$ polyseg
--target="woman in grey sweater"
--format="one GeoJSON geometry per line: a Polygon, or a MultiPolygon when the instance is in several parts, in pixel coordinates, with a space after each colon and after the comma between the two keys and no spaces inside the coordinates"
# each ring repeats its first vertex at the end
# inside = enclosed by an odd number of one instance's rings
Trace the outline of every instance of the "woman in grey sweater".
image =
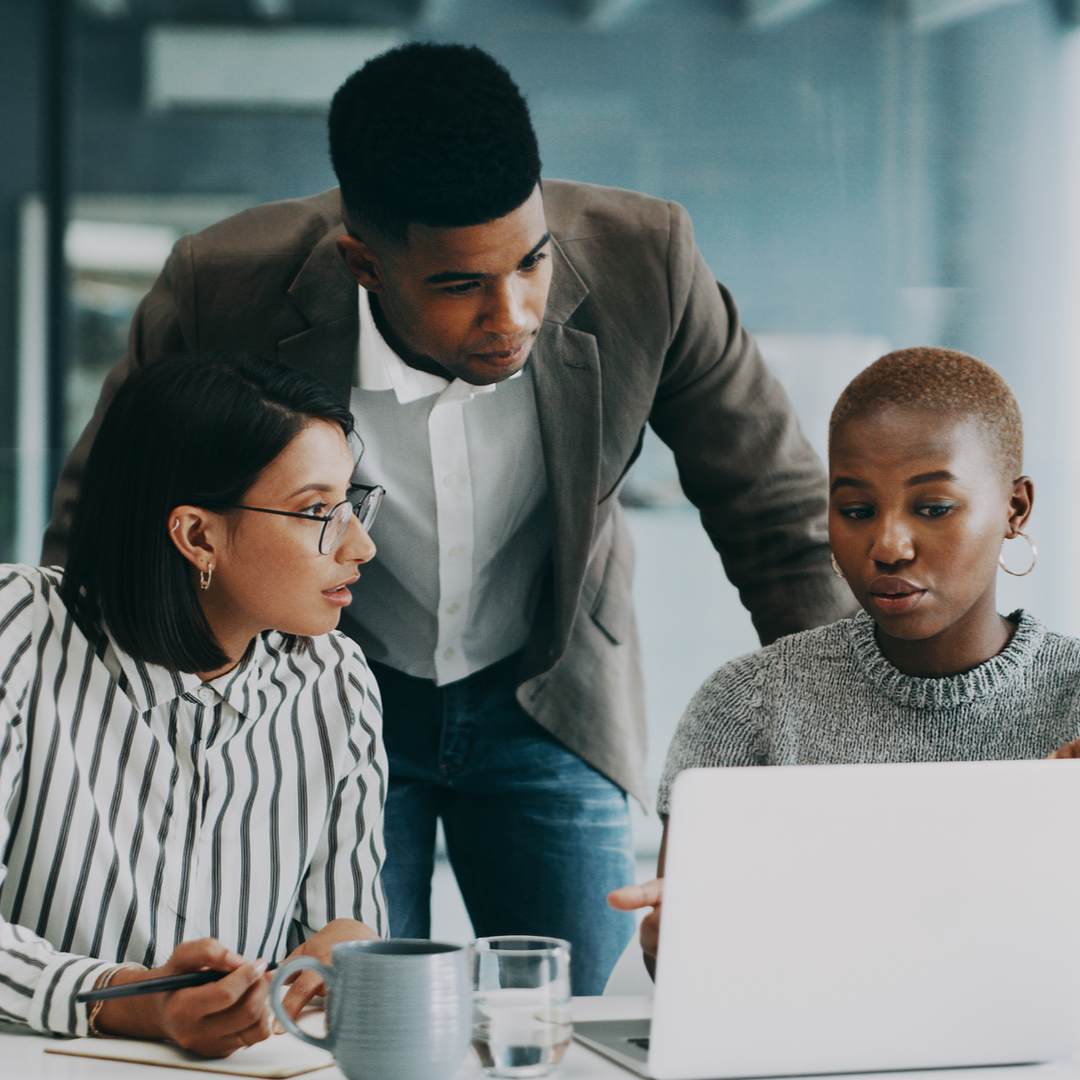
{"type": "MultiPolygon", "coordinates": [[[[688,767],[1027,758],[1069,754],[1080,730],[1080,640],[1053,633],[1027,612],[998,615],[994,596],[999,565],[1007,571],[1003,549],[1008,539],[1031,551],[1027,573],[1035,564],[1036,547],[1023,532],[1033,503],[1033,484],[1022,470],[1022,430],[1019,409],[1007,385],[994,370],[972,357],[948,350],[915,348],[886,355],[857,376],[842,394],[829,420],[830,526],[833,564],[863,609],[856,617],[788,637],[721,667],[700,688],[683,716],[669,750],[658,799],[659,813],[666,817],[672,783],[679,772],[688,767]]],[[[655,907],[642,926],[645,954],[655,954],[663,875],[663,848],[656,881],[615,891],[609,901],[619,908],[655,907]]],[[[1025,562],[1009,549],[1010,563],[1025,562]]]]}

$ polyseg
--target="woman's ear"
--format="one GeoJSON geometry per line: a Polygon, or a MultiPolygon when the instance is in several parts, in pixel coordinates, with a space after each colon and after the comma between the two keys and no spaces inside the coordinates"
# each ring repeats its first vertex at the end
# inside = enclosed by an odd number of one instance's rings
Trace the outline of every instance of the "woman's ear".
{"type": "Polygon", "coordinates": [[[170,538],[182,556],[201,572],[212,568],[218,561],[217,554],[222,538],[221,531],[222,525],[220,516],[198,507],[183,505],[175,508],[168,514],[167,525],[170,538]]]}
{"type": "Polygon", "coordinates": [[[1034,489],[1032,480],[1026,476],[1022,476],[1014,482],[1009,503],[1008,530],[1005,535],[1006,540],[1014,538],[1023,530],[1032,512],[1034,497],[1034,489]]]}

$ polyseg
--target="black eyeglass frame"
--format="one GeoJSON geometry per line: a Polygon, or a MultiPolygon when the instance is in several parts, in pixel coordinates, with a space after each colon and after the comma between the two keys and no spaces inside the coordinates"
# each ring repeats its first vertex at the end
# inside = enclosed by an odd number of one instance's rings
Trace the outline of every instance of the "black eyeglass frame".
{"type": "MultiPolygon", "coordinates": [[[[333,506],[328,514],[324,516],[239,504],[221,504],[221,509],[240,509],[302,519],[308,521],[316,521],[322,523],[318,544],[318,550],[321,555],[329,555],[336,549],[345,533],[345,527],[341,527],[333,542],[324,549],[328,524],[333,522],[341,507],[348,505],[352,514],[366,530],[371,528],[386,491],[381,485],[352,484],[350,488],[351,493],[364,492],[363,498],[358,502],[346,498],[333,506]]],[[[343,519],[346,527],[347,519],[343,519]]]]}

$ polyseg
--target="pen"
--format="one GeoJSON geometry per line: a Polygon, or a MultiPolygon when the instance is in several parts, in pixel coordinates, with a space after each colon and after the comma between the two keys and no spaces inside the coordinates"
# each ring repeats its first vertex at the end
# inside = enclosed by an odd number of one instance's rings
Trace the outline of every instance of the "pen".
{"type": "MultiPolygon", "coordinates": [[[[170,992],[180,989],[204,985],[221,979],[230,972],[209,969],[122,984],[76,994],[76,1002],[89,1002],[115,999],[161,992],[170,992]]],[[[267,971],[273,970],[278,965],[274,962],[267,965],[267,971]]]]}

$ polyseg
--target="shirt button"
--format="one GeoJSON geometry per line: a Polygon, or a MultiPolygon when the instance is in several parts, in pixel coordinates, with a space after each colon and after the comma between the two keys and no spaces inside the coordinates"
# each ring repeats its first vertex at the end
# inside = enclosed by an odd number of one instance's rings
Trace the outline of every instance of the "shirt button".
{"type": "Polygon", "coordinates": [[[443,658],[448,661],[453,659],[456,654],[456,652],[454,648],[451,647],[444,650],[443,658]]]}
{"type": "Polygon", "coordinates": [[[447,610],[447,614],[452,615],[456,614],[460,609],[461,604],[457,602],[453,602],[448,606],[447,610]]]}
{"type": "Polygon", "coordinates": [[[465,546],[462,544],[456,544],[448,550],[448,555],[451,557],[458,557],[465,553],[465,546]]]}
{"type": "Polygon", "coordinates": [[[199,700],[205,704],[209,703],[213,699],[214,693],[209,687],[204,686],[199,688],[196,694],[199,700]]]}
{"type": "Polygon", "coordinates": [[[449,474],[444,477],[444,485],[451,490],[455,490],[461,487],[463,482],[461,476],[454,474],[449,474]]]}

